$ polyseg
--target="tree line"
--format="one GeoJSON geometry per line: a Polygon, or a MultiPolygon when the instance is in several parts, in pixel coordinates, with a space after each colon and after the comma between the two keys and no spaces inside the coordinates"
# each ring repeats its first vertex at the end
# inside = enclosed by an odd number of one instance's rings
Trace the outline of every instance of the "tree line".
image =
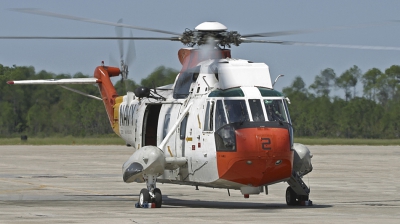
{"type": "Polygon", "coordinates": [[[370,69],[364,73],[356,66],[350,68],[338,76],[333,69],[329,68],[323,70],[315,78],[313,83],[307,88],[304,81],[300,76],[296,77],[290,86],[283,89],[283,93],[290,99],[291,103],[289,106],[292,120],[296,136],[319,137],[360,138],[380,138],[384,139],[393,138],[399,138],[400,134],[400,66],[394,65],[383,72],[376,68],[370,69]],[[333,89],[338,89],[342,90],[344,94],[343,98],[329,96],[333,89]],[[358,83],[362,84],[362,95],[356,96],[356,88],[358,83]]]}
{"type": "MultiPolygon", "coordinates": [[[[320,74],[316,76],[313,83],[307,87],[301,76],[296,77],[290,86],[284,88],[283,92],[291,101],[289,107],[295,133],[295,136],[308,137],[372,138],[398,138],[400,134],[400,66],[394,65],[384,71],[374,68],[370,69],[364,73],[355,65],[338,76],[332,68],[323,69],[320,74]],[[331,96],[333,89],[340,89],[343,93],[343,97],[331,96]],[[361,84],[363,93],[357,95],[357,88],[361,84]]],[[[24,134],[43,137],[50,136],[92,136],[110,134],[112,131],[102,102],[69,91],[54,85],[39,85],[13,86],[5,84],[9,80],[78,78],[88,76],[78,73],[72,76],[67,74],[56,74],[44,71],[36,73],[34,67],[18,66],[7,67],[0,64],[0,137],[18,136],[24,134]]],[[[141,80],[140,85],[147,87],[160,86],[173,83],[178,71],[173,69],[160,66],[153,71],[147,78],[141,80]]],[[[114,84],[119,95],[124,95],[127,91],[133,91],[139,84],[131,80],[119,81],[114,84]]],[[[70,87],[92,95],[99,95],[97,85],[70,85],[70,87]]]]}
{"type": "MultiPolygon", "coordinates": [[[[44,71],[36,73],[34,67],[18,66],[7,67],[0,64],[0,137],[8,137],[24,135],[43,137],[54,136],[98,136],[113,133],[102,101],[96,100],[74,93],[55,85],[9,85],[5,83],[10,80],[45,79],[61,79],[90,77],[77,72],[74,76],[63,74],[56,74],[44,71]]],[[[149,87],[158,86],[173,83],[178,72],[179,71],[161,66],[154,70],[149,76],[141,81],[140,85],[149,87]]],[[[131,80],[120,81],[119,79],[115,84],[118,95],[125,95],[127,90],[132,91],[139,85],[131,80]]],[[[97,85],[69,85],[69,87],[92,95],[99,96],[99,91],[97,85]]]]}

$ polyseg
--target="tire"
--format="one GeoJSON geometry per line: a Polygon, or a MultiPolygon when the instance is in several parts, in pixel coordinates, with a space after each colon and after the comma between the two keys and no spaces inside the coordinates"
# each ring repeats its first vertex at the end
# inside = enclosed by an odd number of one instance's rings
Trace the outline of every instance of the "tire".
{"type": "Polygon", "coordinates": [[[150,202],[150,195],[148,190],[144,188],[140,191],[139,199],[139,203],[140,207],[143,207],[143,204],[146,203],[150,202]]]}
{"type": "Polygon", "coordinates": [[[162,204],[162,197],[161,190],[157,188],[154,189],[154,193],[155,199],[154,197],[153,201],[155,204],[156,208],[161,208],[162,204]]]}
{"type": "Polygon", "coordinates": [[[292,206],[297,204],[297,195],[291,187],[289,186],[286,190],[286,201],[287,205],[292,206]]]}

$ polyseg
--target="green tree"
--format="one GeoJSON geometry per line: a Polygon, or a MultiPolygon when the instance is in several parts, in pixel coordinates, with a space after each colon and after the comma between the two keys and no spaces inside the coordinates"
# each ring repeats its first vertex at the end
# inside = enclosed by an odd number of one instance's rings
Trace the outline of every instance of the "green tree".
{"type": "Polygon", "coordinates": [[[356,87],[358,80],[358,79],[361,75],[361,71],[355,64],[353,67],[347,70],[339,77],[335,79],[335,82],[336,86],[343,89],[345,93],[345,97],[346,101],[352,97],[351,94],[350,88],[352,87],[353,89],[353,99],[356,95],[356,87]]]}
{"type": "Polygon", "coordinates": [[[114,86],[119,96],[124,95],[129,91],[133,92],[139,85],[134,81],[130,79],[128,79],[123,81],[121,80],[117,81],[114,86]]]}
{"type": "Polygon", "coordinates": [[[336,75],[333,69],[329,68],[325,69],[326,70],[321,71],[320,75],[317,75],[315,78],[314,83],[310,85],[310,89],[312,89],[320,96],[324,96],[329,97],[330,89],[334,84],[334,81],[336,77],[336,75]]]}
{"type": "Polygon", "coordinates": [[[149,88],[153,88],[155,84],[156,88],[157,87],[175,83],[174,82],[176,77],[179,72],[176,70],[171,68],[167,68],[163,66],[159,66],[146,78],[141,80],[141,86],[144,86],[149,88]]]}
{"type": "Polygon", "coordinates": [[[291,86],[283,88],[283,94],[289,98],[291,103],[289,106],[291,118],[293,124],[294,130],[294,134],[297,136],[305,136],[310,135],[310,131],[307,124],[308,120],[308,115],[307,117],[310,102],[308,92],[305,86],[306,86],[303,80],[300,76],[297,76],[293,82],[292,82],[291,86]]]}
{"type": "Polygon", "coordinates": [[[392,99],[398,98],[400,96],[399,91],[400,93],[400,66],[396,65],[394,65],[389,68],[385,70],[385,74],[387,79],[387,84],[389,91],[389,98],[392,99]]]}
{"type": "Polygon", "coordinates": [[[378,90],[378,80],[383,74],[380,70],[376,68],[371,68],[373,69],[369,69],[366,73],[363,74],[362,79],[364,96],[365,96],[369,99],[371,99],[375,101],[377,100],[376,97],[378,90]]]}

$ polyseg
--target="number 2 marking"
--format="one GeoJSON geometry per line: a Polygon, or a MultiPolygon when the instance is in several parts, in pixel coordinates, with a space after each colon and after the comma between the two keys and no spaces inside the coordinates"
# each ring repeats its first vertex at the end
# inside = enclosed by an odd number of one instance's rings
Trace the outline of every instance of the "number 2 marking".
{"type": "Polygon", "coordinates": [[[270,138],[261,138],[261,145],[263,150],[271,150],[271,147],[270,146],[271,142],[270,138]]]}

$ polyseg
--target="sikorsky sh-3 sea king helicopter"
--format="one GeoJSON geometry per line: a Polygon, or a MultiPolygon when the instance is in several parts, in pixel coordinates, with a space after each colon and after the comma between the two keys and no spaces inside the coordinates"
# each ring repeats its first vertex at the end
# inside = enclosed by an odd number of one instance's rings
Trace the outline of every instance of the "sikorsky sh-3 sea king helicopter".
{"type": "Polygon", "coordinates": [[[120,47],[123,40],[162,40],[179,41],[188,47],[178,50],[178,57],[182,67],[173,84],[152,89],[143,87],[119,97],[110,78],[121,75],[124,80],[128,75],[128,67],[121,53],[121,68],[102,65],[95,69],[93,78],[81,78],[50,80],[33,80],[9,81],[8,84],[20,85],[29,84],[53,84],[57,85],[76,84],[97,84],[102,98],[89,95],[67,87],[65,88],[84,95],[102,100],[105,106],[110,123],[115,133],[125,140],[127,145],[135,149],[131,157],[123,164],[122,171],[123,181],[127,183],[135,182],[144,183],[146,187],[140,190],[138,206],[142,207],[150,203],[159,209],[162,205],[162,194],[156,183],[165,183],[222,188],[240,190],[246,199],[252,194],[268,193],[268,186],[285,180],[288,184],[285,197],[287,205],[311,204],[309,198],[310,190],[301,178],[313,170],[311,162],[312,155],[307,147],[293,142],[293,129],[288,108],[289,99],[274,89],[274,84],[280,76],[273,83],[267,64],[231,58],[231,45],[238,46],[243,43],[266,43],[290,45],[301,45],[391,50],[400,50],[400,48],[324,44],[284,41],[275,41],[250,39],[256,37],[268,37],[310,32],[314,31],[306,30],[272,32],[242,35],[235,31],[228,31],[224,25],[218,22],[203,22],[193,30],[186,29],[182,34],[166,31],[108,22],[48,12],[35,9],[13,9],[21,12],[116,26],[119,34],[122,28],[143,30],[172,35],[172,37],[115,37],[0,37],[2,39],[115,39],[120,41],[120,47]]]}

